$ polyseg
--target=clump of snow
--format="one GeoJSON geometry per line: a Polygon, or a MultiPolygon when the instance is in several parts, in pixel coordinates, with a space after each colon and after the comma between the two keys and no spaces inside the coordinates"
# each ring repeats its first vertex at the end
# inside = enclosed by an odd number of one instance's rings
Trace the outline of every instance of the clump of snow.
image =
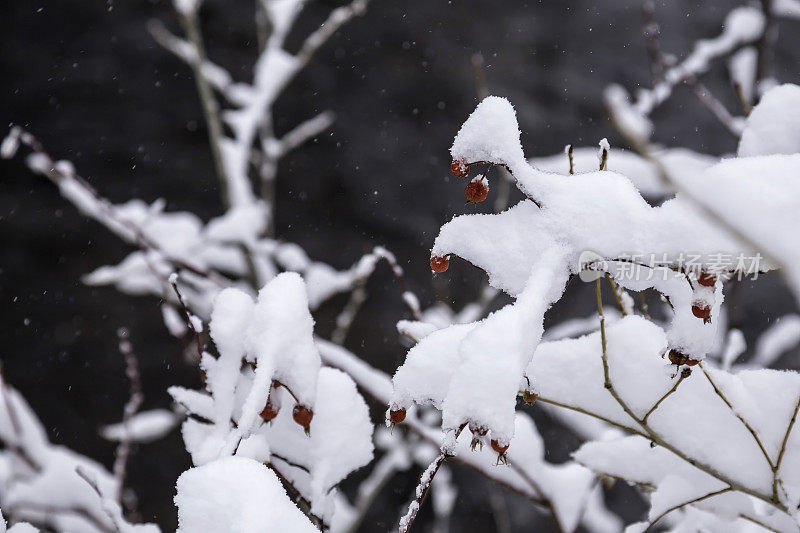
{"type": "Polygon", "coordinates": [[[113,441],[120,441],[127,438],[134,442],[147,443],[160,439],[174,429],[182,418],[174,412],[164,409],[157,409],[138,412],[125,423],[121,423],[105,426],[101,431],[102,438],[113,441]]]}
{"type": "Polygon", "coordinates": [[[208,531],[234,531],[242,533],[259,533],[265,531],[284,531],[313,533],[318,531],[288,497],[277,476],[261,463],[243,457],[227,457],[186,471],[177,480],[175,502],[178,508],[179,533],[198,533],[208,531]]]}
{"type": "Polygon", "coordinates": [[[793,84],[784,84],[767,91],[749,115],[739,144],[738,155],[742,157],[778,154],[795,154],[800,153],[800,87],[793,84]]]}
{"type": "Polygon", "coordinates": [[[524,159],[520,138],[520,133],[517,123],[515,110],[507,99],[494,96],[489,96],[482,100],[470,116],[464,123],[458,133],[450,150],[453,159],[469,163],[484,161],[499,165],[514,166],[524,159]]]}

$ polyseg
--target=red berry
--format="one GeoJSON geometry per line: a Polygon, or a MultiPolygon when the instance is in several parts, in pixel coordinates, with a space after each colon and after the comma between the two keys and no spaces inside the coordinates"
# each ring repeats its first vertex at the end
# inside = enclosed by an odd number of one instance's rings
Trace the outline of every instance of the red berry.
{"type": "Polygon", "coordinates": [[[442,273],[448,270],[449,266],[449,261],[448,257],[444,256],[433,256],[430,260],[430,266],[432,271],[438,273],[442,273]]]}
{"type": "Polygon", "coordinates": [[[301,426],[305,428],[309,427],[313,417],[313,411],[307,407],[297,404],[293,409],[293,418],[296,423],[301,426]]]}
{"type": "Polygon", "coordinates": [[[501,445],[496,439],[492,439],[491,442],[491,446],[494,451],[501,455],[505,453],[509,447],[509,444],[507,444],[501,445]]]}
{"type": "Polygon", "coordinates": [[[700,319],[707,319],[710,315],[711,308],[702,302],[697,301],[692,304],[692,312],[694,316],[700,319]]]}
{"type": "Polygon", "coordinates": [[[450,167],[451,172],[454,176],[459,177],[466,177],[469,173],[470,167],[465,161],[461,160],[453,160],[450,167]]]}
{"type": "Polygon", "coordinates": [[[472,203],[479,203],[483,201],[487,198],[489,187],[482,179],[475,181],[471,181],[465,189],[465,195],[468,201],[472,203]]]}
{"type": "Polygon", "coordinates": [[[699,362],[699,360],[693,359],[688,359],[685,364],[688,366],[694,366],[698,364],[699,362]]]}
{"type": "Polygon", "coordinates": [[[697,280],[700,285],[707,287],[714,287],[716,280],[716,276],[713,275],[706,272],[702,272],[697,280]]]}
{"type": "Polygon", "coordinates": [[[689,359],[686,355],[677,350],[673,349],[669,351],[668,357],[671,363],[677,365],[681,365],[686,364],[689,359]]]}
{"type": "Polygon", "coordinates": [[[279,411],[279,407],[275,406],[268,400],[265,406],[260,414],[261,418],[266,422],[273,420],[278,415],[279,411]]]}
{"type": "Polygon", "coordinates": [[[404,421],[406,414],[406,408],[397,408],[395,409],[391,409],[389,415],[390,422],[393,424],[398,424],[404,421]]]}

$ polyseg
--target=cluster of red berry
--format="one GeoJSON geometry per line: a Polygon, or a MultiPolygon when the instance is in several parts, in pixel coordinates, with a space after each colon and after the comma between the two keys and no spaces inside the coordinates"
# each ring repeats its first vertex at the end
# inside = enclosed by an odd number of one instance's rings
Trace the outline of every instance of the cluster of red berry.
{"type": "MultiPolygon", "coordinates": [[[[701,300],[697,300],[693,302],[692,308],[692,312],[695,317],[704,320],[710,318],[711,307],[701,300]]],[[[698,284],[705,287],[713,287],[716,282],[716,277],[710,273],[702,272],[697,279],[698,284]]]]}
{"type": "MultiPolygon", "coordinates": [[[[484,175],[469,182],[465,189],[465,195],[468,201],[472,203],[479,203],[484,201],[487,197],[489,188],[486,182],[486,173],[484,175]]],[[[454,160],[451,165],[451,172],[454,176],[463,178],[469,176],[470,167],[467,163],[461,160],[454,160]]]]}
{"type": "MultiPolygon", "coordinates": [[[[313,410],[308,407],[298,403],[294,406],[292,414],[294,421],[308,432],[313,416],[313,410]]],[[[261,418],[266,422],[269,422],[276,418],[280,410],[280,403],[274,402],[272,398],[272,392],[271,392],[263,409],[260,414],[261,418]]],[[[275,380],[272,385],[272,390],[276,390],[282,384],[275,380]]]]}

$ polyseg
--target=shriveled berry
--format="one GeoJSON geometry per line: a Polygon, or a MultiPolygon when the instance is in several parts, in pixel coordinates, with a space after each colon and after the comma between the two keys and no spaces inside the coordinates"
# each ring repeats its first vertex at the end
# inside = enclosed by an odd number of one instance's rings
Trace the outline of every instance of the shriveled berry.
{"type": "Polygon", "coordinates": [[[695,359],[688,359],[685,364],[688,366],[694,366],[698,364],[699,362],[699,360],[695,359]]]}
{"type": "Polygon", "coordinates": [[[469,428],[472,434],[478,437],[482,437],[486,435],[488,431],[487,427],[477,425],[476,423],[469,423],[469,428]]]}
{"type": "Polygon", "coordinates": [[[692,308],[692,312],[694,316],[700,319],[705,319],[709,317],[711,309],[709,306],[702,302],[697,301],[693,303],[692,308]]]}
{"type": "Polygon", "coordinates": [[[268,401],[263,409],[260,414],[261,418],[266,422],[268,422],[276,418],[279,412],[279,407],[275,405],[268,401]]]}
{"type": "Polygon", "coordinates": [[[528,391],[524,391],[522,395],[523,399],[527,404],[532,405],[537,400],[539,396],[536,393],[528,391]]]}
{"type": "Polygon", "coordinates": [[[406,417],[406,408],[396,408],[390,410],[389,417],[391,424],[397,424],[403,422],[406,417]]]}
{"type": "Polygon", "coordinates": [[[304,428],[308,428],[309,427],[313,417],[313,411],[307,407],[299,404],[296,404],[293,409],[293,418],[296,423],[304,428]]]}
{"type": "Polygon", "coordinates": [[[713,287],[716,282],[716,277],[712,274],[706,272],[702,272],[699,276],[697,280],[700,285],[707,287],[713,287]]]}
{"type": "Polygon", "coordinates": [[[449,266],[449,260],[447,256],[433,256],[430,260],[430,266],[432,271],[438,273],[442,273],[448,270],[449,266]]]}
{"type": "Polygon", "coordinates": [[[472,181],[465,187],[465,195],[468,201],[472,203],[479,203],[485,200],[488,194],[489,188],[483,179],[480,180],[472,181]]]}
{"type": "Polygon", "coordinates": [[[465,161],[461,160],[453,160],[450,167],[451,172],[454,176],[459,177],[466,177],[469,173],[470,167],[465,161]]]}
{"type": "Polygon", "coordinates": [[[491,442],[491,446],[494,451],[501,455],[505,453],[509,447],[509,444],[507,444],[501,445],[498,440],[492,438],[491,442]]]}
{"type": "Polygon", "coordinates": [[[689,359],[686,355],[675,349],[669,351],[668,357],[671,363],[677,365],[681,365],[686,364],[689,359]]]}

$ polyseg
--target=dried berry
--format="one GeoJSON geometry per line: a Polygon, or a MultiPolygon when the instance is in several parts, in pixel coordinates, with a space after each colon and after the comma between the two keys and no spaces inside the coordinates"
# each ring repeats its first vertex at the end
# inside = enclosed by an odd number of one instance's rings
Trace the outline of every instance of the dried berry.
{"type": "Polygon", "coordinates": [[[446,271],[449,267],[449,261],[448,257],[444,256],[433,256],[430,260],[430,266],[432,271],[438,273],[442,273],[446,271]]]}
{"type": "Polygon", "coordinates": [[[700,361],[696,359],[689,359],[684,363],[688,366],[693,366],[697,365],[700,361]]]}
{"type": "Polygon", "coordinates": [[[528,391],[524,391],[522,395],[523,399],[527,404],[532,405],[538,398],[538,394],[528,391]]]}
{"type": "Polygon", "coordinates": [[[695,301],[692,306],[692,312],[694,316],[700,319],[705,319],[709,317],[711,309],[708,305],[700,301],[695,301]]]}
{"type": "Polygon", "coordinates": [[[451,172],[454,176],[459,177],[466,177],[469,173],[470,167],[465,161],[461,160],[453,160],[450,167],[451,172]]]}
{"type": "Polygon", "coordinates": [[[712,274],[706,272],[702,272],[699,276],[697,280],[700,285],[707,287],[713,287],[716,282],[716,277],[712,274]]]}
{"type": "Polygon", "coordinates": [[[675,349],[669,351],[668,357],[671,363],[677,365],[681,365],[686,364],[689,359],[689,357],[679,351],[675,349]]]}
{"type": "Polygon", "coordinates": [[[391,424],[397,424],[403,422],[406,416],[406,408],[396,408],[390,410],[389,417],[391,424]]]}
{"type": "Polygon", "coordinates": [[[265,406],[260,414],[261,418],[266,422],[269,422],[275,418],[276,418],[279,412],[279,406],[274,405],[268,400],[265,406]]]}
{"type": "Polygon", "coordinates": [[[495,439],[491,439],[491,446],[493,450],[499,454],[503,455],[508,450],[509,446],[509,444],[507,444],[501,445],[499,441],[495,439]]]}
{"type": "Polygon", "coordinates": [[[468,201],[472,203],[479,203],[485,200],[488,194],[489,188],[483,179],[472,181],[465,187],[465,195],[468,201]]]}
{"type": "Polygon", "coordinates": [[[293,409],[293,418],[296,423],[306,429],[309,427],[313,417],[313,411],[307,407],[299,404],[297,404],[293,409]]]}

